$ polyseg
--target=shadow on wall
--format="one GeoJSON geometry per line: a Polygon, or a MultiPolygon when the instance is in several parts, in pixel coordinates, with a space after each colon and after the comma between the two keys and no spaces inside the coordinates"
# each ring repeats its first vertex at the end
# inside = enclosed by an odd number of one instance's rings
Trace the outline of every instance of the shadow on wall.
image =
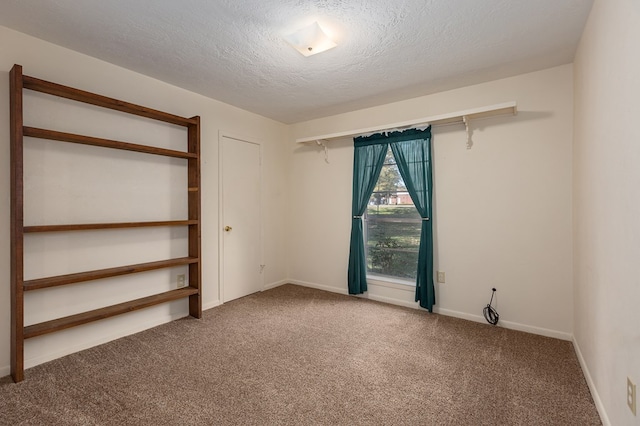
{"type": "Polygon", "coordinates": [[[296,146],[294,150],[294,154],[301,154],[309,152],[316,152],[318,156],[324,157],[330,163],[330,152],[337,149],[352,148],[353,146],[353,138],[349,137],[343,137],[345,138],[333,139],[326,142],[326,152],[323,144],[314,141],[305,143],[296,143],[296,146]]]}

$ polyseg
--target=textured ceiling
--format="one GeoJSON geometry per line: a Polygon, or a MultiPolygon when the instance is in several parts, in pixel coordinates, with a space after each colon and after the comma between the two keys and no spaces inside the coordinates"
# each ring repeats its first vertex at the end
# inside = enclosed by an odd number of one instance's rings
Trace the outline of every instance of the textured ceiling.
{"type": "Polygon", "coordinates": [[[575,51],[593,0],[179,0],[3,0],[0,4],[0,24],[285,123],[292,123],[432,93],[572,62],[575,51]],[[335,49],[305,58],[287,44],[282,37],[316,20],[339,43],[335,49]]]}

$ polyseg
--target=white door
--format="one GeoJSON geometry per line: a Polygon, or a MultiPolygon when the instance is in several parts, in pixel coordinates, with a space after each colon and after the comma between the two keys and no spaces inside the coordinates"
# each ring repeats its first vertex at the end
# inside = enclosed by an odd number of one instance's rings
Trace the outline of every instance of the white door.
{"type": "Polygon", "coordinates": [[[261,149],[259,144],[225,136],[220,138],[221,216],[221,301],[226,302],[262,290],[261,260],[262,256],[261,227],[261,149]]]}

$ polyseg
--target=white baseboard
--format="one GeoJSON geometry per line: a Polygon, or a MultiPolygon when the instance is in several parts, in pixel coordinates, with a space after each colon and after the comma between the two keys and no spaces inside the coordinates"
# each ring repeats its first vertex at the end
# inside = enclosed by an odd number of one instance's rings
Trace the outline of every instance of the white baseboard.
{"type": "Polygon", "coordinates": [[[286,284],[291,282],[288,280],[282,280],[280,281],[275,282],[268,284],[266,284],[263,289],[263,291],[275,288],[285,284],[286,284]]]}
{"type": "MultiPolygon", "coordinates": [[[[25,359],[25,370],[40,364],[96,346],[152,328],[188,316],[188,314],[182,313],[164,315],[153,320],[138,324],[136,326],[120,332],[102,336],[98,339],[85,342],[74,346],[66,347],[62,350],[42,355],[37,357],[25,359]]],[[[0,366],[0,377],[4,377],[10,375],[10,365],[5,366],[0,366]]],[[[222,304],[217,300],[203,305],[203,310],[210,309],[222,304]]]]}
{"type": "MultiPolygon", "coordinates": [[[[184,314],[175,314],[142,324],[134,328],[93,341],[40,357],[24,361],[27,368],[113,340],[132,334],[184,317],[184,314]]],[[[592,381],[574,338],[570,333],[563,332],[507,321],[501,321],[499,326],[506,328],[560,339],[569,341],[573,341],[577,354],[593,395],[596,405],[605,425],[609,424],[601,402],[596,392],[592,381]]],[[[265,291],[288,283],[344,295],[348,295],[347,288],[339,288],[298,280],[283,280],[263,286],[265,291]]],[[[395,305],[422,310],[417,303],[367,293],[358,297],[395,305]]],[[[487,322],[482,316],[473,314],[434,307],[434,312],[439,314],[468,320],[481,323],[487,322]]],[[[213,308],[223,304],[218,300],[203,305],[204,310],[213,308]]],[[[0,370],[0,377],[10,374],[10,366],[2,366],[0,370]]]]}
{"type": "Polygon", "coordinates": [[[602,402],[585,360],[582,354],[578,343],[574,336],[572,340],[575,351],[581,367],[589,388],[597,410],[600,416],[603,426],[611,426],[611,422],[610,422],[603,403],[602,402]]]}
{"type": "MultiPolygon", "coordinates": [[[[568,341],[572,341],[573,336],[570,333],[554,330],[512,322],[500,320],[499,326],[506,328],[559,339],[568,341]]],[[[368,293],[362,295],[358,295],[357,297],[415,309],[424,310],[417,303],[368,293]]],[[[437,305],[434,309],[434,313],[463,319],[480,323],[486,323],[485,318],[479,315],[472,314],[446,309],[438,308],[437,305]]],[[[349,294],[346,288],[342,289],[298,280],[289,280],[290,283],[303,286],[341,294],[349,294]]]]}
{"type": "MultiPolygon", "coordinates": [[[[289,281],[287,280],[282,280],[276,282],[265,285],[262,291],[268,290],[289,283],[289,281]]],[[[214,301],[207,303],[203,304],[203,310],[206,310],[214,308],[222,305],[223,303],[222,301],[218,300],[214,300],[214,301]]]]}
{"type": "Polygon", "coordinates": [[[223,304],[219,301],[221,300],[215,300],[215,301],[204,303],[202,307],[203,310],[207,310],[221,305],[223,304]]]}
{"type": "MultiPolygon", "coordinates": [[[[497,326],[509,329],[526,332],[547,337],[555,338],[567,341],[572,341],[573,335],[569,333],[555,330],[508,321],[500,320],[497,326]]],[[[444,315],[468,320],[480,323],[487,323],[486,319],[482,316],[473,314],[434,307],[434,312],[444,315]]]]}
{"type": "Polygon", "coordinates": [[[287,280],[287,282],[293,284],[311,288],[317,289],[340,294],[348,295],[347,289],[340,289],[335,287],[322,285],[314,283],[304,281],[296,280],[287,280]]]}
{"type": "MultiPolygon", "coordinates": [[[[25,369],[27,369],[46,362],[99,345],[124,337],[188,316],[188,314],[182,313],[171,314],[163,315],[153,320],[138,324],[134,327],[114,333],[108,335],[102,336],[98,339],[87,341],[77,345],[65,347],[63,350],[53,352],[30,358],[24,360],[25,369]]],[[[0,369],[0,378],[10,374],[10,366],[2,366],[0,369]]]]}

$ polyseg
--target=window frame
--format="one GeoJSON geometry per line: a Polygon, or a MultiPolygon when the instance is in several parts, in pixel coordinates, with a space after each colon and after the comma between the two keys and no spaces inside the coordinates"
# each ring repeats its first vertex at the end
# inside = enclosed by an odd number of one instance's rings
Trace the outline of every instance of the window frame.
{"type": "MultiPolygon", "coordinates": [[[[367,272],[366,276],[368,284],[409,291],[415,291],[416,283],[415,279],[398,277],[389,275],[379,274],[370,271],[367,265],[367,272]]],[[[367,223],[369,220],[368,207],[362,217],[363,223],[363,241],[365,248],[365,254],[368,265],[369,255],[368,235],[369,227],[367,223]]],[[[383,167],[394,166],[397,168],[397,164],[393,155],[393,153],[391,153],[391,162],[384,161],[383,167]]],[[[374,190],[370,197],[373,197],[376,192],[393,192],[391,191],[376,191],[374,190]]],[[[422,219],[415,219],[417,223],[422,219]]],[[[417,208],[415,212],[419,215],[417,208]]],[[[391,152],[391,147],[387,148],[391,152]]],[[[417,261],[415,266],[417,270],[417,261]]],[[[376,187],[378,183],[376,182],[376,187]]]]}

